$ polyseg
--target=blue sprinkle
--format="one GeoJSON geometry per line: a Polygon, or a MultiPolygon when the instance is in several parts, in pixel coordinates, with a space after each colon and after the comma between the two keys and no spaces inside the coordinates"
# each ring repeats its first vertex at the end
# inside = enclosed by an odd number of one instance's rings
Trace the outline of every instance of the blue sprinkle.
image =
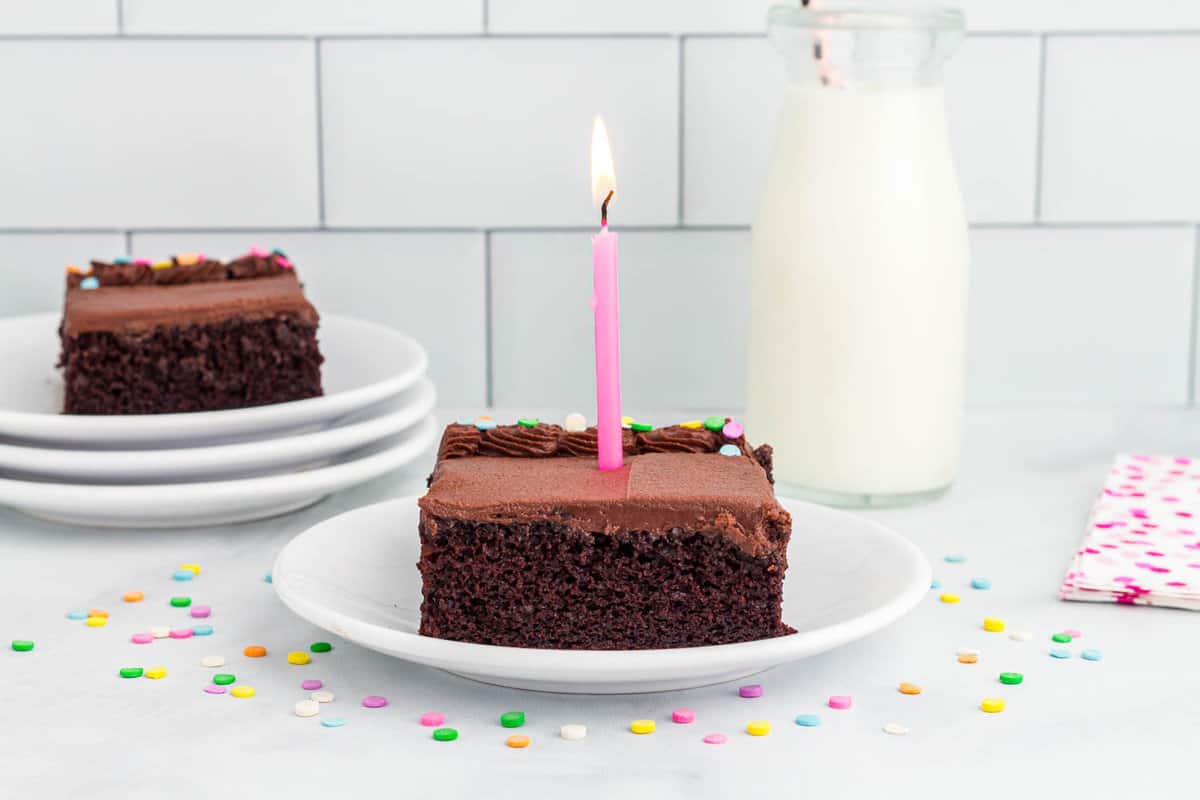
{"type": "Polygon", "coordinates": [[[346,722],[344,718],[340,717],[326,717],[321,719],[321,725],[328,728],[334,728],[344,726],[346,722]]]}
{"type": "Polygon", "coordinates": [[[181,570],[183,569],[174,571],[172,577],[174,581],[191,581],[194,577],[194,573],[189,570],[181,570]]]}
{"type": "Polygon", "coordinates": [[[1090,661],[1098,661],[1102,659],[1103,655],[1101,651],[1094,649],[1086,649],[1081,652],[1081,658],[1090,661]]]}
{"type": "Polygon", "coordinates": [[[944,556],[944,561],[948,563],[961,563],[965,562],[968,558],[964,555],[958,554],[953,554],[944,556]]]}
{"type": "Polygon", "coordinates": [[[820,717],[814,714],[800,714],[795,717],[795,724],[804,727],[816,727],[821,724],[820,717]]]}
{"type": "Polygon", "coordinates": [[[1067,659],[1071,657],[1069,649],[1056,647],[1051,649],[1049,652],[1050,656],[1057,659],[1067,659]]]}
{"type": "Polygon", "coordinates": [[[931,580],[930,589],[937,589],[941,588],[942,584],[939,579],[935,578],[931,580]]]}
{"type": "Polygon", "coordinates": [[[66,614],[67,618],[71,620],[85,620],[88,616],[85,611],[71,611],[66,614]]]}
{"type": "Polygon", "coordinates": [[[474,422],[475,427],[482,431],[492,429],[496,427],[496,423],[491,420],[485,420],[481,419],[474,422]]]}
{"type": "Polygon", "coordinates": [[[460,425],[470,425],[474,424],[474,418],[460,418],[455,422],[460,425]]]}
{"type": "Polygon", "coordinates": [[[978,590],[987,590],[991,588],[992,584],[990,579],[986,578],[973,578],[970,583],[971,587],[978,590]]]}
{"type": "Polygon", "coordinates": [[[721,455],[728,456],[736,456],[741,455],[741,451],[736,445],[730,444],[723,444],[718,451],[721,455]]]}
{"type": "Polygon", "coordinates": [[[281,248],[275,248],[271,251],[274,255],[286,258],[286,254],[281,248]]]}
{"type": "Polygon", "coordinates": [[[113,259],[113,264],[127,264],[131,263],[131,259],[127,257],[118,257],[113,259]]]}
{"type": "Polygon", "coordinates": [[[79,285],[81,289],[88,290],[94,290],[99,288],[100,284],[98,279],[92,275],[81,280],[79,285]]]}
{"type": "Polygon", "coordinates": [[[263,580],[268,583],[273,583],[273,577],[271,572],[267,572],[264,576],[263,580]]]}
{"type": "Polygon", "coordinates": [[[193,634],[196,636],[205,636],[212,635],[213,629],[211,625],[203,624],[193,626],[193,634]]]}

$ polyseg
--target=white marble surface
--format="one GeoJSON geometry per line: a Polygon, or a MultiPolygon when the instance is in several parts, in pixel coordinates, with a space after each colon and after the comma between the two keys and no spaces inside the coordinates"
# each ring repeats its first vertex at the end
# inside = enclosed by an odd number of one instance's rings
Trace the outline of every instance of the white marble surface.
{"type": "Polygon", "coordinates": [[[963,476],[947,499],[922,508],[868,512],[910,537],[927,553],[944,585],[964,595],[958,606],[939,604],[934,593],[898,625],[845,648],[764,673],[764,698],[745,701],[728,685],[662,695],[591,697],[533,694],[476,684],[340,643],[289,614],[262,578],[283,542],[318,520],[366,503],[420,490],[427,464],[343,493],[298,514],[253,524],[197,531],[129,532],[63,528],[0,510],[0,790],[0,796],[118,798],[359,795],[423,796],[734,797],[761,790],[764,797],[1009,797],[1013,795],[1117,797],[1132,792],[1181,797],[1197,792],[1193,749],[1200,720],[1200,617],[1187,612],[1059,602],[1054,593],[1112,453],[1119,449],[1200,454],[1200,413],[1183,411],[1107,412],[980,411],[970,416],[963,476]],[[127,641],[132,631],[193,622],[166,599],[184,593],[213,607],[214,636],[136,646],[127,641]],[[306,677],[320,677],[338,697],[322,714],[344,716],[348,725],[332,730],[291,714],[306,677]],[[203,694],[206,654],[223,654],[239,680],[258,689],[250,701],[203,694]],[[1075,646],[1103,649],[1100,663],[1048,658],[1049,633],[1069,626],[1085,633],[1075,646]],[[525,709],[533,744],[523,752],[507,749],[496,716],[509,709],[525,709]],[[434,743],[415,718],[429,709],[443,711],[462,736],[452,744],[434,743]],[[980,630],[985,614],[1036,633],[1026,644],[980,630]],[[283,656],[322,638],[336,647],[304,668],[288,665],[283,656]],[[111,611],[108,627],[92,629],[63,618],[66,611],[94,606],[111,611]],[[168,666],[165,680],[121,680],[119,666],[168,666]],[[205,571],[190,585],[168,579],[175,566],[196,561],[205,571]],[[565,721],[589,725],[585,742],[564,742],[556,734],[565,721]],[[643,738],[625,732],[629,720],[657,718],[659,732],[643,738]],[[747,720],[770,719],[774,733],[755,739],[741,732],[747,720]],[[840,713],[822,706],[830,694],[853,694],[854,710],[840,713]],[[1008,710],[995,716],[977,710],[981,697],[1005,696],[1008,710]],[[365,694],[386,694],[392,705],[373,712],[357,705],[365,694]],[[677,706],[696,710],[696,724],[676,727],[668,717],[677,706]],[[957,664],[954,651],[964,645],[982,649],[978,665],[957,664]],[[1024,672],[1025,685],[1005,688],[995,681],[1002,669],[1024,672]],[[821,714],[823,726],[809,730],[790,723],[802,711],[821,714]],[[244,659],[241,649],[256,642],[271,649],[267,659],[244,659]],[[35,639],[34,653],[14,653],[6,645],[13,638],[35,639]],[[699,737],[714,730],[731,736],[724,747],[703,745],[699,737]],[[925,693],[911,698],[895,691],[899,680],[919,683],[925,693]],[[965,585],[975,575],[991,577],[994,589],[974,592],[965,585]],[[143,604],[124,604],[119,595],[130,588],[147,592],[143,604]],[[888,721],[910,727],[907,738],[880,732],[888,721]],[[940,561],[950,551],[969,555],[964,566],[940,561]]]}

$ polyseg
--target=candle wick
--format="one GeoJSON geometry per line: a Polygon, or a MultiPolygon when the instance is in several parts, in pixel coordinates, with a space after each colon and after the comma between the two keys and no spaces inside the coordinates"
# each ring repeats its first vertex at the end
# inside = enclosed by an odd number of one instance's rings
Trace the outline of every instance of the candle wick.
{"type": "Polygon", "coordinates": [[[607,226],[608,205],[614,194],[614,190],[610,189],[601,207],[601,222],[602,226],[607,226]]]}

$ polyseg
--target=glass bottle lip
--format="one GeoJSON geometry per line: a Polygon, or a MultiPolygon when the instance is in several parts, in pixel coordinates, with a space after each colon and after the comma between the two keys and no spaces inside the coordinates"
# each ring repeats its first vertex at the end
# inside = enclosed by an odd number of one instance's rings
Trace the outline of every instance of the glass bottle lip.
{"type": "Polygon", "coordinates": [[[960,31],[965,30],[965,17],[959,9],[948,6],[922,3],[848,2],[841,0],[830,0],[806,6],[792,5],[777,5],[770,8],[767,18],[769,28],[775,30],[791,28],[833,30],[839,29],[850,30],[927,30],[960,31]]]}

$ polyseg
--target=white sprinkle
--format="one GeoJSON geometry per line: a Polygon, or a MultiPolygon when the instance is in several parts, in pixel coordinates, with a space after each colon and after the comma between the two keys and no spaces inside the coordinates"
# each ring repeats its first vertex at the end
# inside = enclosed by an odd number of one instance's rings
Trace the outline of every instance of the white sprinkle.
{"type": "Polygon", "coordinates": [[[200,662],[202,666],[210,668],[218,668],[224,666],[226,662],[222,656],[216,655],[210,655],[202,658],[200,662]]]}
{"type": "Polygon", "coordinates": [[[313,691],[310,695],[311,700],[318,703],[326,703],[334,701],[335,696],[332,691],[324,690],[319,690],[317,691],[313,691]]]}
{"type": "Polygon", "coordinates": [[[884,725],[882,729],[886,734],[901,736],[909,733],[909,729],[906,727],[897,723],[892,722],[884,725]]]}
{"type": "Polygon", "coordinates": [[[560,727],[560,735],[562,739],[575,741],[584,739],[587,734],[587,729],[586,725],[580,724],[566,724],[560,727]]]}
{"type": "Polygon", "coordinates": [[[295,714],[299,717],[309,717],[316,716],[320,711],[320,706],[315,700],[303,700],[296,703],[294,707],[295,714]]]}
{"type": "Polygon", "coordinates": [[[571,432],[580,432],[586,430],[587,424],[586,416],[576,412],[568,414],[565,419],[563,426],[566,431],[571,432]]]}
{"type": "Polygon", "coordinates": [[[153,627],[149,630],[155,639],[159,639],[168,638],[170,634],[170,627],[153,627]]]}
{"type": "Polygon", "coordinates": [[[1025,631],[1015,630],[1010,632],[1009,637],[1012,640],[1024,642],[1032,639],[1032,633],[1025,631]]]}
{"type": "Polygon", "coordinates": [[[960,656],[965,655],[970,655],[979,656],[981,652],[977,649],[968,647],[960,647],[956,654],[960,656]]]}

